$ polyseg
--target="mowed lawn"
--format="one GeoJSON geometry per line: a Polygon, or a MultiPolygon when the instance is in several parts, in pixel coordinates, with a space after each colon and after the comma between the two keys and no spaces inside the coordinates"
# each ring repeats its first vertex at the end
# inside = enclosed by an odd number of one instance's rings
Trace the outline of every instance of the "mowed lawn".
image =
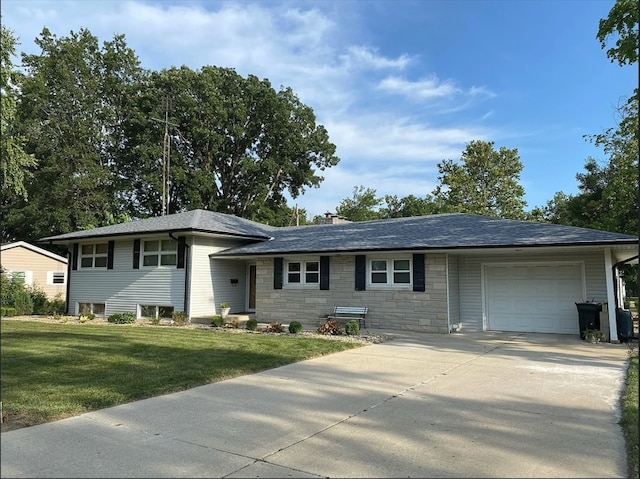
{"type": "Polygon", "coordinates": [[[178,391],[204,384],[252,373],[315,357],[362,346],[364,344],[289,334],[239,333],[206,329],[105,324],[62,324],[33,321],[1,320],[1,392],[3,412],[8,415],[9,428],[34,425],[132,401],[178,391]]]}

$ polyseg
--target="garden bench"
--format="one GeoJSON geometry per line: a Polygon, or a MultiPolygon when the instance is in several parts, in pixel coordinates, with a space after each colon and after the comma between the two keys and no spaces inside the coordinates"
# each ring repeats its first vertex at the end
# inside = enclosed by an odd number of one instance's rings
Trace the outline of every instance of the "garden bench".
{"type": "Polygon", "coordinates": [[[340,306],[336,306],[331,314],[327,315],[327,319],[340,320],[357,320],[360,327],[366,327],[366,316],[368,312],[368,307],[358,307],[340,306]]]}

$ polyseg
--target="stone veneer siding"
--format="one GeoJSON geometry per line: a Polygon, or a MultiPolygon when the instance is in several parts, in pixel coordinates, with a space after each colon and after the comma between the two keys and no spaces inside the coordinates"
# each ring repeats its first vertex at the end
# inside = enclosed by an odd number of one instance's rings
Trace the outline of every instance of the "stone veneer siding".
{"type": "Polygon", "coordinates": [[[261,322],[277,321],[286,324],[294,320],[300,321],[305,329],[316,329],[332,311],[335,306],[367,306],[369,310],[366,320],[367,328],[443,333],[449,333],[447,313],[447,285],[446,256],[442,254],[426,254],[425,255],[425,272],[426,292],[417,292],[402,290],[377,290],[355,291],[355,256],[330,256],[330,290],[321,290],[317,288],[292,288],[274,289],[273,284],[274,263],[273,258],[257,260],[256,289],[256,318],[261,322]]]}

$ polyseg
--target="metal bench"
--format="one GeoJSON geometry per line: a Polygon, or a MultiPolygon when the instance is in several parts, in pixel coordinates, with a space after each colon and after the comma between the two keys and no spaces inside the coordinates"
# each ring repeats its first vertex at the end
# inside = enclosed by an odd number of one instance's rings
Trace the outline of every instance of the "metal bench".
{"type": "Polygon", "coordinates": [[[336,306],[331,314],[327,315],[327,319],[338,320],[357,320],[360,327],[366,327],[366,316],[368,312],[368,307],[358,307],[336,306]]]}

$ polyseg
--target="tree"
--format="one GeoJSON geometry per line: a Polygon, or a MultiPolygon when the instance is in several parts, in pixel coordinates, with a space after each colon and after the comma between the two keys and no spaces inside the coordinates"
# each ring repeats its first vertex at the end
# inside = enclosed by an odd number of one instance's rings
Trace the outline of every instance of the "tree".
{"type": "Polygon", "coordinates": [[[157,107],[165,99],[169,99],[168,130],[171,137],[169,196],[170,212],[201,208],[227,213],[259,221],[272,221],[274,216],[290,218],[291,209],[287,207],[284,192],[288,191],[294,199],[308,187],[317,187],[324,178],[316,173],[339,162],[325,127],[316,124],[313,110],[300,102],[290,88],[274,91],[267,79],[261,80],[251,74],[245,79],[232,69],[207,66],[197,71],[184,66],[151,73],[135,97],[137,112],[128,124],[128,149],[119,159],[118,169],[122,185],[130,185],[125,194],[130,211],[149,215],[161,213],[160,159],[165,125],[152,119],[165,115],[157,107]]]}
{"type": "Polygon", "coordinates": [[[125,44],[124,36],[115,36],[113,40],[100,46],[96,38],[86,28],[59,39],[45,28],[35,42],[41,49],[40,54],[22,55],[22,62],[26,72],[21,85],[21,96],[16,115],[21,133],[26,138],[25,151],[40,159],[39,165],[27,187],[28,199],[4,206],[3,238],[16,237],[26,240],[34,240],[46,234],[56,234],[107,224],[122,213],[115,187],[115,161],[123,146],[122,125],[128,93],[127,86],[135,82],[141,71],[137,57],[125,44]]]}
{"type": "Polygon", "coordinates": [[[2,195],[5,200],[10,198],[12,201],[17,197],[27,198],[25,183],[32,175],[32,170],[37,164],[35,158],[24,151],[25,138],[16,131],[16,113],[19,91],[19,73],[14,69],[12,58],[15,54],[17,42],[11,30],[2,25],[0,32],[0,56],[1,60],[0,81],[0,114],[1,118],[0,153],[2,168],[2,195]]]}
{"type": "Polygon", "coordinates": [[[617,35],[617,39],[614,47],[609,48],[606,53],[611,62],[617,61],[620,65],[633,64],[638,62],[638,47],[640,44],[640,39],[638,27],[638,19],[639,15],[638,0],[617,0],[611,9],[607,18],[600,20],[597,38],[600,42],[602,49],[606,48],[611,37],[617,35]]]}
{"type": "Polygon", "coordinates": [[[527,203],[523,200],[524,188],[518,183],[523,166],[516,149],[501,147],[497,152],[494,148],[494,142],[471,141],[463,153],[459,164],[449,159],[438,164],[440,185],[433,191],[436,201],[440,201],[451,211],[462,212],[514,219],[521,219],[525,217],[524,208],[527,203]]]}
{"type": "Polygon", "coordinates": [[[427,194],[424,198],[420,198],[413,195],[409,195],[400,199],[395,195],[386,195],[384,199],[386,207],[380,210],[382,217],[389,218],[420,216],[443,213],[449,212],[446,206],[441,201],[437,200],[431,195],[427,194]]]}
{"type": "Polygon", "coordinates": [[[351,221],[364,221],[380,219],[381,217],[379,210],[382,203],[383,199],[376,196],[376,190],[371,188],[366,188],[362,186],[354,187],[352,197],[343,199],[340,204],[336,209],[336,214],[343,216],[351,221]]]}

